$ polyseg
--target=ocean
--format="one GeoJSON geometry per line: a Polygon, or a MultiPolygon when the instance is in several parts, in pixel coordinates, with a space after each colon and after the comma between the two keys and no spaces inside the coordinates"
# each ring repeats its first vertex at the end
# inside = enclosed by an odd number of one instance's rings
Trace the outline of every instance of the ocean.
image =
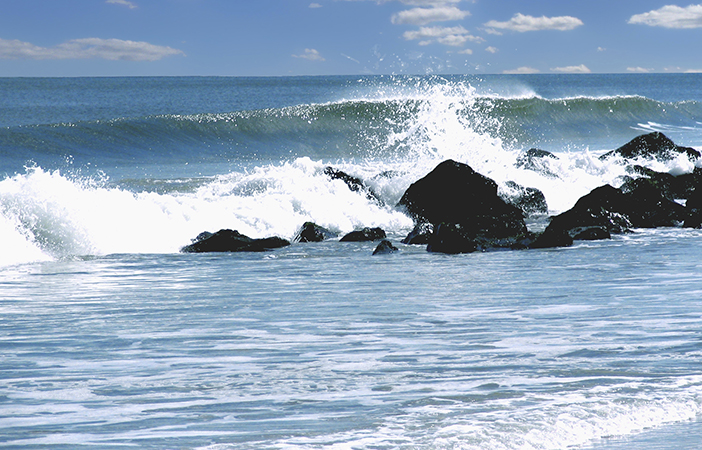
{"type": "MultiPolygon", "coordinates": [[[[447,255],[400,243],[414,223],[396,204],[408,186],[448,158],[460,161],[497,182],[501,193],[509,193],[511,182],[543,191],[549,212],[526,219],[530,230],[542,231],[551,215],[563,212],[591,190],[607,183],[618,187],[630,173],[621,160],[598,157],[642,134],[660,130],[677,144],[702,150],[702,74],[431,76],[76,78],[0,78],[0,449],[298,449],[693,450],[702,444],[702,230],[677,228],[638,229],[603,241],[577,241],[573,247],[447,255]],[[382,227],[399,252],[372,256],[376,243],[330,240],[253,253],[180,253],[200,232],[232,229],[254,238],[277,236],[290,240],[307,220],[341,234],[363,227],[382,227]],[[381,198],[378,202],[325,175],[328,165],[363,180],[381,198]],[[537,170],[520,162],[531,147],[550,151],[537,170]]],[[[682,157],[666,162],[642,159],[634,163],[678,176],[702,164],[682,157]]]]}

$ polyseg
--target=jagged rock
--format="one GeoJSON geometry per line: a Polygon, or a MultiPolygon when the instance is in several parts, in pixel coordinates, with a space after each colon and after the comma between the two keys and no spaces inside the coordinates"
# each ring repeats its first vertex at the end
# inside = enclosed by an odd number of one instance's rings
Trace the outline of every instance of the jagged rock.
{"type": "Polygon", "coordinates": [[[552,172],[548,164],[548,159],[559,159],[556,155],[548,151],[534,148],[528,150],[517,158],[515,165],[516,167],[534,171],[543,175],[554,178],[558,178],[558,175],[552,172]]]}
{"type": "Polygon", "coordinates": [[[222,229],[215,233],[205,232],[201,233],[194,239],[192,244],[183,247],[180,251],[184,253],[225,252],[258,252],[287,246],[291,243],[284,239],[277,237],[273,237],[261,239],[253,239],[240,233],[236,230],[222,229]]]}
{"type": "Polygon", "coordinates": [[[433,231],[433,225],[427,222],[421,222],[416,224],[412,231],[401,241],[403,244],[416,245],[422,244],[424,245],[428,244],[428,243],[433,231]]]}
{"type": "Polygon", "coordinates": [[[398,248],[394,247],[390,241],[383,239],[378,245],[372,254],[375,255],[390,254],[398,251],[398,248]]]}
{"type": "Polygon", "coordinates": [[[539,189],[527,187],[526,188],[512,181],[508,181],[506,184],[508,189],[512,192],[506,193],[501,197],[507,202],[517,207],[522,211],[524,215],[545,214],[548,212],[548,206],[544,195],[539,189]]]}
{"type": "Polygon", "coordinates": [[[552,218],[544,233],[548,236],[559,237],[565,232],[572,238],[586,229],[595,227],[604,229],[611,233],[621,233],[633,227],[627,214],[630,210],[628,203],[630,200],[624,193],[610,185],[605,185],[595,189],[588,194],[578,200],[573,208],[552,218]]]}
{"type": "Polygon", "coordinates": [[[673,159],[680,154],[686,154],[690,160],[695,160],[702,156],[697,150],[687,147],[682,147],[677,145],[661,132],[654,132],[638,136],[618,149],[608,152],[599,157],[602,161],[613,156],[620,156],[624,158],[631,159],[639,157],[653,158],[664,161],[673,159]]]}
{"type": "Polygon", "coordinates": [[[630,185],[630,191],[624,192],[609,185],[599,187],[580,199],[573,208],[553,218],[545,231],[557,236],[564,232],[574,239],[607,239],[613,233],[623,233],[632,228],[646,228],[678,226],[684,221],[688,214],[683,206],[667,198],[647,179],[639,179],[630,185]]]}
{"type": "Polygon", "coordinates": [[[334,180],[338,179],[343,181],[348,186],[351,191],[364,193],[368,199],[373,200],[382,205],[382,202],[375,192],[363,182],[360,178],[352,176],[342,171],[327,165],[324,170],[324,174],[328,176],[330,179],[334,180]]]}
{"type": "Polygon", "coordinates": [[[292,242],[296,243],[303,242],[320,242],[324,240],[337,237],[337,234],[332,232],[331,231],[312,222],[305,222],[301,228],[294,237],[292,242]]]}
{"type": "Polygon", "coordinates": [[[403,207],[418,222],[428,222],[436,225],[442,223],[457,224],[466,236],[473,237],[500,238],[525,234],[527,230],[522,212],[517,207],[508,204],[497,195],[497,184],[492,180],[474,171],[470,166],[450,160],[441,163],[431,172],[410,186],[399,201],[398,206],[403,207]]]}
{"type": "Polygon", "coordinates": [[[356,242],[373,241],[383,239],[387,237],[385,231],[378,227],[374,228],[366,227],[360,230],[356,230],[347,234],[340,239],[341,242],[356,242]]]}

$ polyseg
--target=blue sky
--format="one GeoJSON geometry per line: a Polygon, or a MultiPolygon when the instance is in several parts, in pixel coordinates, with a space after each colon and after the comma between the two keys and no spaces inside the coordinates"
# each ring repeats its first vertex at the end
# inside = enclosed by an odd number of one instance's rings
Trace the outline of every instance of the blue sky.
{"type": "Polygon", "coordinates": [[[150,0],[23,0],[3,2],[3,12],[0,16],[0,76],[71,76],[180,75],[258,76],[364,74],[420,74],[697,72],[702,71],[702,4],[684,2],[643,0],[150,0]]]}

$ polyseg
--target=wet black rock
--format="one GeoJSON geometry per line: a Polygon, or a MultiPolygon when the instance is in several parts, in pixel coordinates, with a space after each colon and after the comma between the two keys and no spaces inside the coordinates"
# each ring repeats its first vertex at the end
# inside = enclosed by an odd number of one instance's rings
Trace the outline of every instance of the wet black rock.
{"type": "Polygon", "coordinates": [[[428,244],[430,238],[433,232],[434,226],[427,222],[420,222],[415,225],[412,231],[401,241],[403,244],[416,245],[424,245],[428,244]]]}
{"type": "Polygon", "coordinates": [[[515,206],[509,204],[497,195],[497,186],[494,181],[474,171],[470,166],[452,160],[448,160],[441,163],[431,172],[411,185],[405,192],[398,204],[402,207],[414,218],[416,223],[427,222],[436,225],[442,223],[459,225],[462,234],[471,238],[483,237],[488,238],[500,238],[525,234],[527,230],[521,210],[515,206]]]}
{"type": "Polygon", "coordinates": [[[505,183],[510,192],[501,196],[506,202],[519,208],[526,216],[538,214],[546,214],[548,211],[548,207],[544,193],[535,188],[527,187],[526,188],[512,181],[505,183]]]}
{"type": "Polygon", "coordinates": [[[372,255],[378,255],[389,254],[397,252],[398,250],[389,240],[383,239],[378,245],[374,251],[372,255]]]}
{"type": "Polygon", "coordinates": [[[312,222],[305,222],[301,228],[296,234],[292,242],[296,243],[303,242],[320,242],[329,239],[335,238],[339,235],[331,231],[312,222]]]}
{"type": "Polygon", "coordinates": [[[387,238],[385,231],[378,227],[374,228],[365,227],[365,228],[351,232],[347,234],[340,239],[341,242],[362,242],[379,240],[387,238]]]}
{"type": "Polygon", "coordinates": [[[656,159],[663,161],[674,159],[680,154],[685,154],[691,160],[695,160],[702,156],[698,151],[692,148],[679,146],[661,132],[653,132],[647,134],[638,136],[626,144],[601,156],[600,159],[604,160],[614,156],[619,156],[628,159],[632,159],[642,157],[656,159]]]}
{"type": "Polygon", "coordinates": [[[290,245],[290,241],[277,237],[272,237],[260,239],[253,239],[240,233],[235,230],[223,229],[214,233],[204,232],[197,236],[191,244],[182,248],[180,252],[187,253],[224,252],[259,252],[284,247],[290,245]]]}

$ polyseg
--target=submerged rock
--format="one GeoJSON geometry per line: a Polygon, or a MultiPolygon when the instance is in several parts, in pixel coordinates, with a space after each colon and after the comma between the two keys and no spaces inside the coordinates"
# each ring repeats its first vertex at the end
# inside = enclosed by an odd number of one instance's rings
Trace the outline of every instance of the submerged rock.
{"type": "Polygon", "coordinates": [[[320,242],[329,239],[336,238],[337,234],[312,222],[305,222],[301,228],[296,234],[292,242],[296,243],[303,242],[320,242]]]}
{"type": "Polygon", "coordinates": [[[284,247],[290,245],[290,241],[277,237],[273,237],[261,239],[253,239],[240,233],[236,230],[222,229],[215,233],[203,232],[194,239],[192,244],[183,247],[180,251],[184,253],[225,252],[259,252],[284,247]]]}
{"type": "Polygon", "coordinates": [[[398,251],[398,248],[394,247],[390,241],[385,239],[380,242],[376,248],[373,253],[373,255],[377,255],[388,254],[394,253],[398,251]]]}
{"type": "Polygon", "coordinates": [[[619,156],[628,159],[634,159],[640,157],[656,159],[664,161],[673,159],[681,154],[685,154],[691,160],[695,160],[702,156],[698,151],[692,148],[679,146],[662,133],[658,132],[653,132],[647,134],[638,136],[626,144],[616,149],[602,155],[599,159],[604,160],[614,156],[619,156]]]}
{"type": "Polygon", "coordinates": [[[340,239],[341,242],[360,242],[373,241],[387,238],[385,231],[378,227],[374,228],[366,227],[360,230],[356,230],[347,234],[340,239]]]}

